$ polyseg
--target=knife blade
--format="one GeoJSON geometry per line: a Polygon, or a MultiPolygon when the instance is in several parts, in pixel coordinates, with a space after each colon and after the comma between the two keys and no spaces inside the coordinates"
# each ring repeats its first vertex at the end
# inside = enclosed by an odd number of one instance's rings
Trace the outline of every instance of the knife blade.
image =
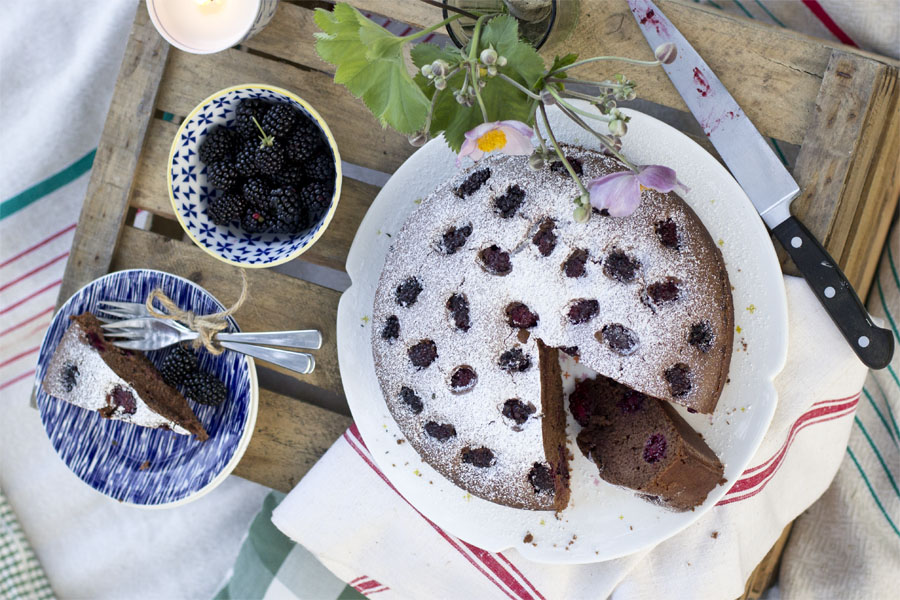
{"type": "Polygon", "coordinates": [[[881,369],[888,365],[893,355],[894,341],[892,332],[876,326],[836,262],[801,222],[790,214],[790,203],[800,192],[799,186],[756,128],[708,65],[651,0],[628,0],[629,8],[652,49],[670,41],[676,46],[677,56],[673,62],[662,67],[709,139],[766,224],[785,249],[851,347],[864,364],[874,369],[881,369]]]}

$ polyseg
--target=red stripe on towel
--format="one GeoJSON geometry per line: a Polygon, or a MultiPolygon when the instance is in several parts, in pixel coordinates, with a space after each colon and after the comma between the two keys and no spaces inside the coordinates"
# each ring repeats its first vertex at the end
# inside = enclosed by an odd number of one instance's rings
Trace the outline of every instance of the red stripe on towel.
{"type": "Polygon", "coordinates": [[[11,305],[0,310],[0,314],[4,314],[44,292],[52,288],[61,284],[61,278],[19,300],[11,305]]]}
{"type": "Polygon", "coordinates": [[[1,384],[0,385],[0,390],[4,389],[9,386],[10,386],[19,381],[35,374],[35,369],[30,370],[32,371],[27,372],[16,377],[1,384]]]}
{"type": "Polygon", "coordinates": [[[536,595],[540,600],[546,600],[544,597],[535,587],[515,566],[511,561],[501,553],[498,553],[499,558],[509,565],[509,566],[528,586],[536,595]]]}
{"type": "Polygon", "coordinates": [[[0,363],[0,367],[5,366],[23,357],[38,351],[41,347],[35,347],[30,349],[12,357],[0,363]]]}
{"type": "Polygon", "coordinates": [[[825,10],[817,0],[802,0],[807,7],[823,24],[831,33],[843,43],[855,47],[859,47],[840,27],[825,10]]]}
{"type": "Polygon", "coordinates": [[[40,271],[45,268],[69,255],[69,250],[50,260],[13,280],[0,286],[0,291],[2,291],[40,271]]]}
{"type": "Polygon", "coordinates": [[[19,328],[53,311],[55,307],[52,306],[27,319],[2,331],[0,331],[0,336],[6,335],[6,334],[19,328]]]}
{"type": "MultiPolygon", "coordinates": [[[[482,574],[510,598],[515,600],[515,597],[480,564],[460,546],[458,542],[420,512],[402,496],[373,462],[354,442],[355,438],[364,449],[365,445],[359,433],[358,427],[354,424],[342,435],[357,453],[380,478],[411,507],[442,537],[477,569],[482,574]]],[[[528,595],[520,598],[526,600],[532,596],[528,595]]]]}
{"type": "Polygon", "coordinates": [[[3,267],[11,263],[25,255],[39,248],[62,235],[75,228],[78,223],[73,223],[62,230],[52,235],[38,243],[24,250],[12,257],[0,263],[0,267],[3,267]]]}

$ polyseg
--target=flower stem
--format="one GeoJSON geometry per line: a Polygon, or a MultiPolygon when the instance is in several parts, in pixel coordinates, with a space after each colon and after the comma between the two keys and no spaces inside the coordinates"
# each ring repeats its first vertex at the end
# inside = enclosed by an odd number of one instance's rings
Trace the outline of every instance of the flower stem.
{"type": "Polygon", "coordinates": [[[261,141],[260,147],[267,146],[272,146],[274,141],[274,136],[268,136],[262,128],[260,124],[255,117],[250,117],[261,133],[260,137],[261,141]]]}
{"type": "Polygon", "coordinates": [[[451,12],[454,12],[461,16],[465,16],[474,20],[478,18],[478,15],[468,11],[451,5],[445,2],[441,2],[438,0],[419,0],[422,2],[429,5],[445,9],[451,12]]]}
{"type": "Polygon", "coordinates": [[[573,83],[594,86],[602,88],[609,88],[618,89],[624,87],[624,85],[613,81],[596,81],[586,80],[569,77],[562,78],[554,77],[549,77],[545,80],[550,83],[562,83],[564,84],[573,83]]]}
{"type": "Polygon", "coordinates": [[[582,60],[560,68],[550,73],[551,76],[557,73],[563,72],[573,68],[594,62],[611,60],[612,61],[620,61],[632,64],[646,66],[658,66],[661,64],[659,60],[648,61],[612,56],[600,56],[582,60]]]}
{"type": "Polygon", "coordinates": [[[605,100],[600,97],[593,96],[575,91],[573,90],[565,89],[560,92],[561,96],[567,97],[581,99],[589,102],[596,105],[601,103],[605,100]]]}
{"type": "Polygon", "coordinates": [[[481,15],[476,22],[472,38],[470,42],[469,58],[468,61],[471,71],[475,94],[485,123],[489,121],[487,110],[481,95],[480,90],[478,74],[479,67],[476,59],[476,55],[480,39],[481,29],[486,17],[481,15]]]}
{"type": "Polygon", "coordinates": [[[534,93],[523,86],[508,76],[502,73],[498,73],[498,76],[503,80],[512,85],[531,98],[536,100],[540,100],[540,96],[534,93]]]}
{"type": "Polygon", "coordinates": [[[610,122],[611,118],[601,115],[596,115],[578,108],[565,101],[550,85],[546,88],[552,96],[556,99],[559,104],[573,112],[580,114],[584,116],[605,122],[610,122]]]}
{"type": "Polygon", "coordinates": [[[404,44],[424,36],[456,20],[460,19],[462,15],[457,14],[451,16],[444,20],[438,23],[413,34],[403,37],[404,44]]]}
{"type": "Polygon", "coordinates": [[[570,112],[566,107],[562,106],[559,108],[571,119],[584,129],[596,137],[601,143],[612,154],[632,170],[637,172],[637,168],[617,150],[608,137],[597,132],[574,113],[570,112]]]}
{"type": "Polygon", "coordinates": [[[583,195],[588,194],[587,190],[562,151],[556,139],[548,120],[544,104],[541,102],[539,106],[544,126],[546,129],[552,144],[558,156],[571,177],[576,183],[583,195]]]}

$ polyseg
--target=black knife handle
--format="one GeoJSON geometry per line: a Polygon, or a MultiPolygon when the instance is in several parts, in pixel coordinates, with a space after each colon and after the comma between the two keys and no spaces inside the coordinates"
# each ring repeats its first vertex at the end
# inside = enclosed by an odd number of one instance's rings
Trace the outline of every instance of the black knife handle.
{"type": "Polygon", "coordinates": [[[882,369],[890,363],[894,348],[893,333],[887,329],[876,327],[850,283],[830,255],[801,222],[794,217],[790,217],[774,228],[773,233],[791,257],[797,267],[849,344],[864,364],[873,369],[882,369]]]}

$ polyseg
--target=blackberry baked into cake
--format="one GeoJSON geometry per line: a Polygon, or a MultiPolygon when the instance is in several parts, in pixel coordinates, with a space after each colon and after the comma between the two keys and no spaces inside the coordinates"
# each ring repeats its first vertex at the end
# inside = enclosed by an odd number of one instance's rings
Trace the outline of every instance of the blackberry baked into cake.
{"type": "MultiPolygon", "coordinates": [[[[644,189],[640,206],[629,217],[615,218],[596,213],[583,225],[571,218],[576,185],[559,165],[533,172],[524,156],[489,156],[429,194],[407,220],[388,253],[374,301],[373,351],[376,370],[386,402],[401,430],[425,461],[471,494],[505,505],[531,509],[563,509],[568,502],[568,472],[565,442],[565,420],[558,351],[575,356],[587,367],[643,394],[702,413],[713,412],[727,377],[732,345],[733,311],[730,287],[721,254],[694,212],[678,196],[644,189]]],[[[586,180],[625,169],[618,161],[588,150],[568,146],[564,151],[586,180]]]]}
{"type": "Polygon", "coordinates": [[[169,429],[178,434],[187,435],[193,434],[200,441],[208,440],[208,434],[194,414],[187,401],[177,390],[164,382],[160,373],[142,353],[120,349],[103,338],[100,320],[90,313],[70,317],[71,323],[53,354],[42,383],[43,390],[51,396],[89,410],[97,410],[103,418],[120,420],[145,427],[169,429]]]}

